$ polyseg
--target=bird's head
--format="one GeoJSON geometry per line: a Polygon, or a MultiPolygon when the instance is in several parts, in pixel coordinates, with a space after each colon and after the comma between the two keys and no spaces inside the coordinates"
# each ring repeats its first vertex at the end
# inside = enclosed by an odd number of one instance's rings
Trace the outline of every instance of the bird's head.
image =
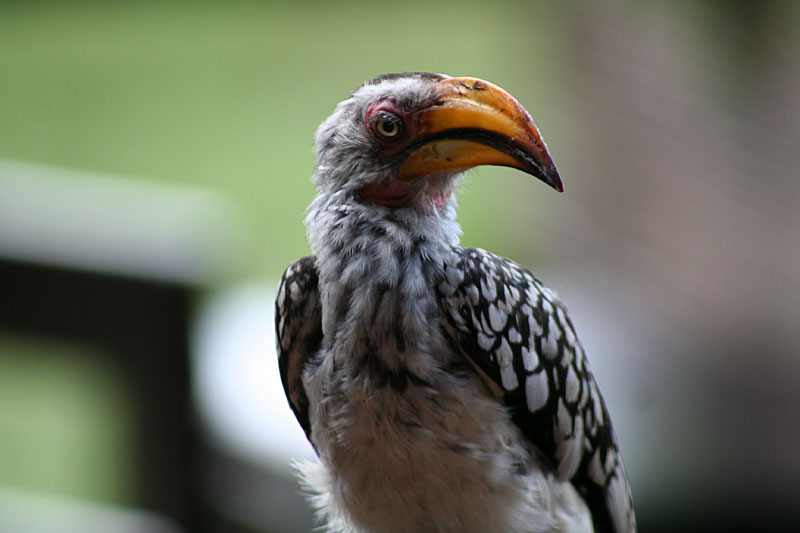
{"type": "Polygon", "coordinates": [[[530,115],[510,94],[493,84],[479,79],[426,73],[402,73],[381,76],[363,85],[337,106],[334,112],[319,128],[316,135],[316,160],[315,179],[320,192],[346,191],[366,201],[390,207],[416,206],[439,209],[448,202],[459,176],[467,169],[481,165],[499,165],[517,168],[538,178],[559,191],[563,188],[558,172],[530,115]]]}

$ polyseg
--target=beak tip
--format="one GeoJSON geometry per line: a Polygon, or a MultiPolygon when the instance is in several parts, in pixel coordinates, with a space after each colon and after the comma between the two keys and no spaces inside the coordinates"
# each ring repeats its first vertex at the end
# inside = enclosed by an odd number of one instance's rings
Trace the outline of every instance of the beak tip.
{"type": "Polygon", "coordinates": [[[552,164],[545,166],[540,172],[533,174],[536,176],[559,192],[564,192],[564,186],[556,167],[552,164]]]}
{"type": "Polygon", "coordinates": [[[552,181],[552,186],[559,192],[564,192],[564,187],[562,182],[558,174],[556,173],[552,181]]]}

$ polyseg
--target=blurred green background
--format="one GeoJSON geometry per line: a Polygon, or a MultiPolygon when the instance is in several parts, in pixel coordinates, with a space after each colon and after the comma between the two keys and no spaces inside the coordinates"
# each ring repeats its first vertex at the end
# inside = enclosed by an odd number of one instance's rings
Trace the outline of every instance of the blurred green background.
{"type": "Polygon", "coordinates": [[[97,359],[86,356],[91,347],[68,345],[32,339],[0,330],[0,406],[0,485],[10,485],[23,489],[70,495],[82,499],[97,500],[120,504],[132,501],[131,488],[127,480],[131,479],[130,445],[131,429],[126,421],[130,415],[124,379],[109,365],[97,365],[97,359]]]}
{"type": "MultiPolygon", "coordinates": [[[[195,261],[225,265],[190,278],[198,316],[216,299],[249,284],[270,287],[290,261],[308,253],[302,220],[312,197],[312,138],[317,125],[359,84],[381,73],[420,70],[485,78],[507,89],[530,111],[549,146],[566,186],[563,196],[508,168],[480,168],[470,174],[458,198],[464,245],[484,247],[530,267],[567,301],[615,420],[644,530],[751,530],[766,523],[775,531],[799,526],[790,505],[800,488],[800,336],[800,209],[800,2],[789,0],[692,1],[688,0],[385,2],[183,1],[161,2],[0,2],[0,256],[29,239],[68,256],[67,266],[91,270],[94,249],[103,272],[105,251],[131,264],[153,240],[152,262],[192,270],[195,261]],[[84,224],[90,243],[56,237],[50,242],[35,231],[61,199],[84,224]],[[226,206],[231,231],[219,233],[182,222],[205,212],[193,200],[166,217],[173,200],[198,194],[226,206]],[[30,178],[15,162],[53,167],[51,181],[30,178]],[[174,265],[168,252],[186,237],[192,244],[174,265]],[[122,202],[100,206],[105,184],[122,202]],[[164,204],[131,215],[151,195],[164,204]]],[[[103,349],[0,326],[0,530],[4,524],[6,490],[117,505],[137,505],[130,480],[136,476],[132,385],[117,365],[104,363],[103,349]]],[[[239,477],[228,492],[251,512],[294,488],[249,491],[239,477]]],[[[216,509],[231,520],[218,530],[262,531],[252,514],[216,509]]],[[[0,279],[0,307],[9,304],[0,279]]],[[[244,473],[261,468],[245,461],[244,473]]]]}
{"type": "MultiPolygon", "coordinates": [[[[558,122],[546,102],[559,85],[554,69],[560,60],[553,15],[546,6],[519,2],[406,2],[402,4],[366,2],[233,2],[3,2],[0,14],[0,156],[180,184],[203,185],[223,191],[235,199],[255,239],[254,259],[245,266],[245,274],[278,277],[290,260],[308,253],[301,219],[314,191],[311,184],[313,132],[338,102],[362,82],[388,71],[421,70],[495,79],[532,109],[545,134],[555,135],[558,122]]],[[[473,180],[463,201],[462,218],[468,242],[486,241],[507,248],[513,243],[498,217],[479,217],[477,211],[493,212],[508,201],[524,205],[514,190],[536,195],[538,187],[520,187],[518,180],[501,177],[502,185],[492,180],[473,180]]]]}

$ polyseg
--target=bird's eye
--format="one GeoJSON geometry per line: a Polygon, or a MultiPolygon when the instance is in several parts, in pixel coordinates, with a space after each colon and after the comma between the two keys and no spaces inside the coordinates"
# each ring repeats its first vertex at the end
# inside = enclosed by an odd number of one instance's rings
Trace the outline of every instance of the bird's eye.
{"type": "Polygon", "coordinates": [[[396,139],[401,136],[403,128],[403,123],[401,119],[395,115],[389,113],[383,112],[377,118],[375,122],[375,130],[379,136],[386,140],[396,139]]]}

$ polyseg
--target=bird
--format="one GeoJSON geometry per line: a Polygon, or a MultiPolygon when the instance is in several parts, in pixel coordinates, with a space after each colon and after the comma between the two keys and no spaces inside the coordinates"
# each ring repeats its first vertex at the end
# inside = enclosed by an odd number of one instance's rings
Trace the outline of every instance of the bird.
{"type": "Polygon", "coordinates": [[[630,488],[610,417],[564,303],[526,268],[482,249],[460,247],[455,193],[466,170],[485,164],[516,168],[563,192],[562,180],[530,114],[513,96],[493,83],[478,78],[419,72],[380,75],[356,88],[317,129],[314,142],[316,194],[307,211],[305,223],[311,254],[292,263],[281,278],[275,298],[276,341],[281,381],[290,406],[318,457],[296,463],[300,479],[325,530],[333,532],[635,532],[636,524],[630,488]]]}

